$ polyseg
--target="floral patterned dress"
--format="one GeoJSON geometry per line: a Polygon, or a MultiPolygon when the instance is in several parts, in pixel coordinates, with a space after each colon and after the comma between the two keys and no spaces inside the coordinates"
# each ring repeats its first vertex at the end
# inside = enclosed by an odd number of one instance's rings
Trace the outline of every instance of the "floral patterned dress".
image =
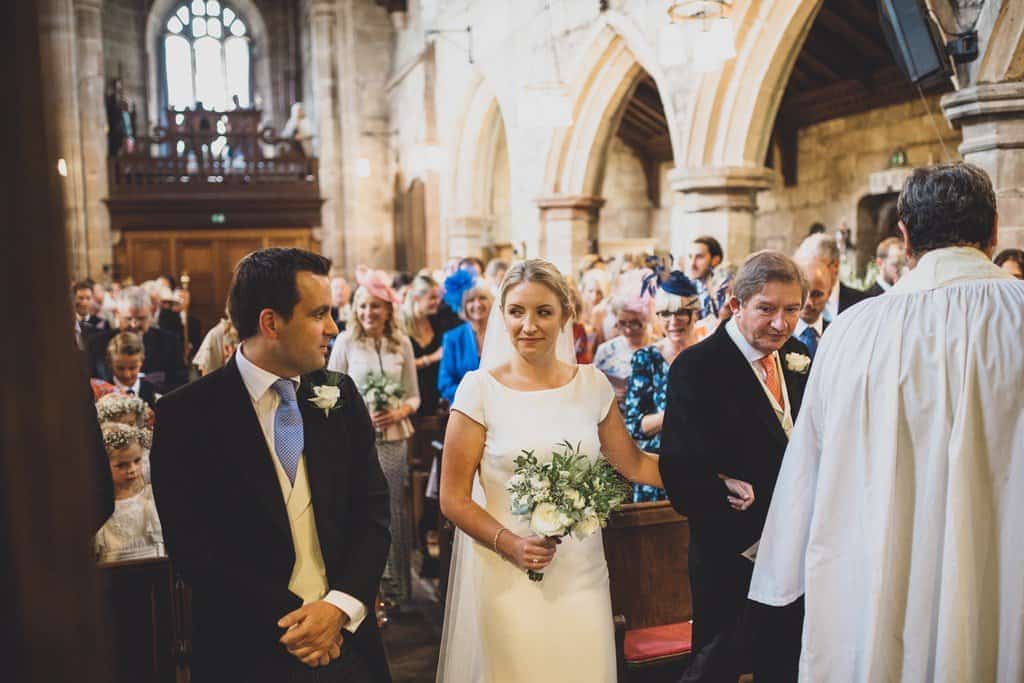
{"type": "MultiPolygon", "coordinates": [[[[656,345],[650,345],[638,350],[633,354],[631,362],[631,371],[625,403],[624,415],[627,428],[641,449],[650,452],[659,453],[661,437],[660,432],[650,436],[644,434],[641,425],[644,416],[664,411],[667,403],[667,387],[670,364],[666,360],[656,345]]],[[[663,489],[641,484],[634,484],[633,502],[653,501],[667,499],[663,489]]]]}

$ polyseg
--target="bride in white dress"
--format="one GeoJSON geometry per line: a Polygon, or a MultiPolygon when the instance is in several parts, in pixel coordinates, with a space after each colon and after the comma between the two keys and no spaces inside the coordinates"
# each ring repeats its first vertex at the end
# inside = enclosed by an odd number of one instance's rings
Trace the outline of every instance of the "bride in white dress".
{"type": "Polygon", "coordinates": [[[518,683],[615,682],[616,676],[614,633],[607,568],[600,531],[580,542],[569,535],[559,542],[534,535],[526,522],[511,514],[506,484],[523,449],[533,449],[539,458],[550,458],[551,448],[562,441],[579,442],[591,458],[604,457],[631,481],[661,487],[656,456],[641,452],[629,435],[614,400],[614,391],[605,376],[590,365],[576,366],[569,332],[572,313],[567,282],[551,263],[537,259],[516,263],[508,272],[487,329],[480,369],[466,374],[456,394],[446,434],[441,482],[441,508],[457,528],[437,678],[438,683],[518,683]],[[540,583],[528,580],[526,569],[543,570],[545,577],[540,583]]]}

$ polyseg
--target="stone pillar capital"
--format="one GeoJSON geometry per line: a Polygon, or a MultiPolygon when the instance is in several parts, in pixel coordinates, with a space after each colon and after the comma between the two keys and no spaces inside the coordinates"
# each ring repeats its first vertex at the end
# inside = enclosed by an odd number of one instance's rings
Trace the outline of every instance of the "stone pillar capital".
{"type": "Polygon", "coordinates": [[[978,85],[942,96],[941,103],[944,113],[951,124],[963,129],[963,141],[959,148],[962,156],[1001,149],[1018,149],[1024,146],[1024,82],[1005,82],[978,85]]]}
{"type": "Polygon", "coordinates": [[[770,187],[773,179],[773,170],[761,167],[678,167],[669,171],[668,178],[671,190],[688,196],[691,210],[708,211],[724,209],[755,212],[756,208],[756,193],[770,187]]]}
{"type": "Polygon", "coordinates": [[[558,195],[554,196],[541,197],[534,200],[541,211],[542,220],[581,220],[596,221],[606,200],[601,197],[581,195],[558,195]]]}

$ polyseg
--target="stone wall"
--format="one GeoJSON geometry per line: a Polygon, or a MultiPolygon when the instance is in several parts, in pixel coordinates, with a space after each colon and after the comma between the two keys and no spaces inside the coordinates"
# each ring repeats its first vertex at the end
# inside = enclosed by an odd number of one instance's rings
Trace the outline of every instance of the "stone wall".
{"type": "MultiPolygon", "coordinates": [[[[759,195],[754,240],[756,249],[771,248],[792,251],[806,235],[811,223],[822,222],[831,230],[845,226],[851,229],[854,241],[858,242],[858,203],[869,194],[869,177],[871,173],[886,169],[890,155],[898,148],[905,149],[910,165],[916,166],[943,161],[947,152],[954,159],[959,159],[957,147],[961,139],[959,131],[951,129],[941,114],[937,98],[929,98],[930,117],[920,100],[821,123],[800,130],[798,137],[797,186],[785,187],[780,174],[776,174],[771,188],[759,195]],[[932,118],[945,143],[946,153],[938,139],[932,118]]],[[[775,167],[779,167],[777,149],[775,167]]]]}
{"type": "Polygon", "coordinates": [[[102,8],[103,51],[106,78],[121,77],[125,97],[136,106],[138,132],[148,132],[147,115],[149,108],[149,96],[147,84],[149,68],[146,55],[145,37],[146,15],[149,2],[137,0],[104,0],[102,8]]]}

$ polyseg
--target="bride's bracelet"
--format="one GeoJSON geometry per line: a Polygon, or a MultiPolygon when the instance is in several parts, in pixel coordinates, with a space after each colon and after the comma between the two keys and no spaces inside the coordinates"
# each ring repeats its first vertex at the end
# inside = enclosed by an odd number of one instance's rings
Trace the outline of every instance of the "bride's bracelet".
{"type": "Polygon", "coordinates": [[[494,552],[500,557],[504,557],[502,553],[498,550],[498,542],[501,536],[501,534],[508,531],[508,529],[502,526],[496,533],[492,542],[492,547],[494,552]]]}

